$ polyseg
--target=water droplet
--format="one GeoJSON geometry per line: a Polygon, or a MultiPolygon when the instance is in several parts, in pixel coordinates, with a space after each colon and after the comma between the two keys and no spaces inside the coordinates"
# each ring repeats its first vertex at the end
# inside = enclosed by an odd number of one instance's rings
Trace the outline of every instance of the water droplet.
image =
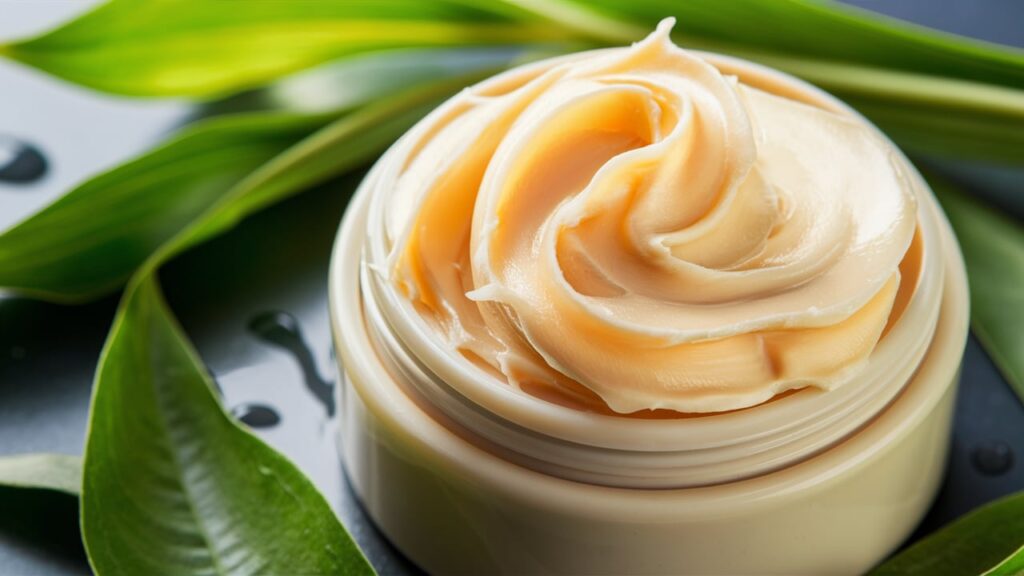
{"type": "Polygon", "coordinates": [[[246,403],[237,406],[231,410],[231,414],[241,422],[253,428],[267,428],[275,426],[280,423],[281,418],[277,411],[271,407],[265,405],[252,403],[246,403]]]}
{"type": "Polygon", "coordinates": [[[971,460],[976,470],[986,475],[994,476],[1001,475],[1007,472],[1012,468],[1014,461],[1014,455],[1010,446],[1003,442],[995,441],[981,444],[972,449],[971,460]]]}
{"type": "Polygon", "coordinates": [[[0,135],[0,181],[12,183],[28,183],[39,179],[46,173],[48,165],[46,159],[37,147],[25,141],[8,136],[0,135]]]}
{"type": "Polygon", "coordinates": [[[317,368],[314,356],[309,346],[304,339],[297,319],[290,314],[278,311],[271,311],[256,315],[249,323],[249,331],[266,342],[282,348],[293,356],[302,371],[306,387],[325,408],[328,415],[333,415],[335,409],[331,383],[324,379],[317,368]]]}

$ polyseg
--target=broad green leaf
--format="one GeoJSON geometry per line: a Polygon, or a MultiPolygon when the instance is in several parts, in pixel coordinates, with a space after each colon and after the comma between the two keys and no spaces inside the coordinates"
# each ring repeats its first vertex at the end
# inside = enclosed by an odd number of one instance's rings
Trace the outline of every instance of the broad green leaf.
{"type": "Polygon", "coordinates": [[[1024,324],[1024,231],[1019,224],[957,191],[952,185],[936,175],[928,174],[928,181],[936,193],[955,231],[966,262],[970,285],[972,326],[976,335],[1010,384],[1024,403],[1024,324]]]}
{"type": "Polygon", "coordinates": [[[561,27],[502,2],[471,2],[456,0],[353,0],[318,2],[211,2],[207,0],[165,0],[141,3],[128,0],[113,0],[61,27],[36,38],[0,47],[0,53],[68,80],[100,90],[128,95],[208,97],[262,84],[285,74],[344,56],[384,49],[561,41],[570,35],[561,27]]]}
{"type": "Polygon", "coordinates": [[[182,133],[140,157],[85,182],[48,207],[0,235],[0,285],[11,290],[53,300],[75,301],[93,297],[117,288],[158,247],[217,200],[224,191],[242,180],[246,175],[330,121],[327,117],[275,112],[250,114],[207,120],[186,128],[182,133]]]}
{"type": "MultiPolygon", "coordinates": [[[[965,515],[872,570],[869,576],[917,576],[952,575],[975,576],[981,574],[1005,562],[1010,566],[1019,566],[1019,549],[1024,543],[1024,491],[983,506],[965,515]]],[[[1017,573],[1000,569],[990,573],[1005,575],[1017,573]]]]}
{"type": "Polygon", "coordinates": [[[130,284],[103,352],[95,385],[86,450],[82,506],[83,537],[94,569],[101,574],[369,574],[373,571],[315,487],[289,461],[246,431],[222,410],[199,359],[171,315],[152,275],[143,275],[130,284]]]}
{"type": "Polygon", "coordinates": [[[55,491],[75,496],[79,495],[82,473],[80,457],[60,454],[35,453],[0,457],[0,487],[39,489],[55,491]]]}

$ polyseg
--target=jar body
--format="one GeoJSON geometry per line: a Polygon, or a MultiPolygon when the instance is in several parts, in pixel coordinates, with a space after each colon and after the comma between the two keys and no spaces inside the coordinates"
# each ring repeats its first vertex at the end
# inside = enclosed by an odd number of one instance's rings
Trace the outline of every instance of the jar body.
{"type": "MultiPolygon", "coordinates": [[[[624,488],[598,485],[551,475],[508,461],[464,432],[448,427],[435,409],[410,397],[397,374],[379,359],[361,311],[359,274],[368,200],[366,188],[358,193],[345,219],[333,257],[330,292],[332,327],[344,382],[338,388],[341,419],[339,446],[349,479],[370,516],[398,548],[428,572],[442,574],[856,574],[869,569],[907,537],[924,514],[938,489],[948,448],[952,409],[967,327],[967,290],[963,264],[947,221],[939,215],[938,235],[930,249],[941,251],[944,271],[939,316],[929,347],[916,371],[894,401],[854,434],[819,454],[778,470],[737,481],[677,489],[624,488]]],[[[928,193],[920,202],[937,213],[935,201],[928,193]]]]}
{"type": "MultiPolygon", "coordinates": [[[[466,470],[477,467],[490,468],[488,476],[506,473],[506,463],[480,452],[479,458],[453,463],[451,454],[424,452],[413,428],[398,429],[373,414],[346,380],[342,456],[350,480],[367,513],[392,543],[416,564],[432,574],[861,574],[881,560],[907,537],[926,512],[940,485],[949,437],[951,408],[955,394],[953,385],[929,415],[904,436],[882,447],[852,470],[839,470],[834,477],[803,475],[799,469],[786,471],[794,485],[784,488],[772,481],[762,487],[757,480],[737,483],[716,495],[714,489],[626,491],[553,479],[520,469],[505,480],[514,486],[498,486],[466,470]],[[714,508],[719,497],[731,501],[719,512],[714,508]],[[573,497],[558,503],[557,497],[569,491],[573,497]]],[[[816,468],[828,461],[843,469],[838,452],[821,460],[816,468]]]]}

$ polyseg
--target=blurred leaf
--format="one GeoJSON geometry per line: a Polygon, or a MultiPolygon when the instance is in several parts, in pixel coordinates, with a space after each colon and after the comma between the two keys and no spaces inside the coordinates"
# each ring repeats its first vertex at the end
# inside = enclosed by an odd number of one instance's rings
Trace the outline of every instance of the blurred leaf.
{"type": "Polygon", "coordinates": [[[531,55],[523,49],[506,47],[475,48],[425,48],[379,52],[359,55],[332,62],[288,76],[270,84],[203,105],[200,110],[202,115],[273,109],[307,112],[329,112],[366,105],[384,96],[416,86],[443,79],[500,70],[531,55]]]}
{"type": "Polygon", "coordinates": [[[674,38],[684,48],[702,49],[752,60],[804,78],[853,105],[883,128],[901,147],[920,152],[1015,164],[1024,162],[1024,52],[951,35],[900,22],[833,3],[796,0],[600,0],[510,0],[564,24],[575,12],[586,11],[596,18],[623,20],[652,27],[665,16],[678,17],[674,38]]]}
{"type": "MultiPolygon", "coordinates": [[[[954,575],[973,576],[981,574],[1012,558],[1010,565],[1019,566],[1019,549],[1024,542],[1024,491],[983,506],[965,515],[926,538],[916,543],[870,572],[870,576],[915,576],[954,575]]],[[[1016,574],[1000,570],[992,574],[1016,574]]]]}
{"type": "Polygon", "coordinates": [[[212,2],[208,0],[163,0],[156,2],[113,0],[57,29],[29,40],[0,47],[0,53],[65,79],[100,90],[128,95],[206,97],[259,85],[286,74],[336,58],[377,50],[414,47],[509,44],[560,41],[572,36],[562,28],[503,2],[447,0],[353,0],[322,2],[212,2]]]}
{"type": "MultiPolygon", "coordinates": [[[[0,235],[0,287],[50,300],[79,301],[103,294],[120,286],[151,254],[216,203],[234,186],[244,190],[231,206],[186,239],[178,239],[177,251],[227,229],[246,215],[299,190],[372,160],[439,100],[492,69],[437,80],[384,97],[395,83],[377,83],[379,94],[371,103],[344,113],[253,112],[203,120],[191,126],[170,141],[128,163],[89,180],[43,210],[0,235]]],[[[373,91],[366,88],[359,99],[336,99],[338,105],[370,101],[373,91]]]]}
{"type": "Polygon", "coordinates": [[[13,545],[20,549],[32,549],[46,558],[49,569],[78,573],[87,572],[87,563],[79,531],[78,497],[82,480],[82,462],[80,457],[60,454],[36,453],[0,457],[0,540],[7,546],[13,545]]]}
{"type": "Polygon", "coordinates": [[[373,574],[372,569],[314,486],[286,459],[238,425],[221,409],[199,360],[167,308],[153,275],[142,275],[130,284],[103,352],[95,386],[86,451],[82,506],[82,532],[93,568],[102,574],[373,574]]]}
{"type": "MultiPolygon", "coordinates": [[[[487,2],[480,0],[396,0],[299,3],[259,2],[241,11],[228,3],[199,0],[171,0],[142,4],[116,0],[56,30],[28,41],[0,47],[0,52],[80,84],[124,94],[205,96],[260,84],[286,73],[342,56],[393,48],[586,41],[617,45],[641,38],[664,16],[678,16],[677,40],[685,47],[705,49],[750,59],[798,75],[850,102],[886,130],[898,144],[913,151],[1014,164],[1024,163],[1024,52],[945,34],[840,5],[806,0],[510,0],[487,2]]],[[[393,78],[384,67],[379,76],[393,78]]]]}
{"type": "Polygon", "coordinates": [[[1015,89],[961,80],[885,70],[761,55],[749,55],[750,59],[790,72],[819,86],[853,106],[875,123],[902,148],[922,153],[1009,164],[1024,164],[1024,90],[1015,89]]]}
{"type": "Polygon", "coordinates": [[[81,461],[80,457],[60,454],[35,453],[0,457],[0,486],[14,488],[41,489],[59,492],[74,496],[79,495],[82,475],[81,461]]]}
{"type": "Polygon", "coordinates": [[[211,205],[226,190],[243,179],[249,173],[328,122],[329,118],[274,112],[212,119],[192,125],[164,144],[119,167],[88,180],[46,208],[0,235],[0,286],[42,298],[73,301],[93,297],[117,288],[154,250],[211,205]]]}
{"type": "Polygon", "coordinates": [[[229,190],[199,218],[193,221],[151,258],[153,263],[161,263],[175,254],[233,226],[249,214],[321,182],[369,163],[418,120],[443,100],[473,79],[458,77],[419,87],[388,97],[343,116],[270,160],[229,190]]]}
{"type": "Polygon", "coordinates": [[[569,5],[599,14],[606,18],[630,21],[652,27],[663,18],[674,15],[678,21],[675,35],[684,47],[708,49],[728,54],[740,50],[748,54],[759,53],[859,65],[877,69],[902,70],[915,73],[950,77],[1018,88],[1024,85],[1024,51],[978,41],[921,27],[834,2],[808,0],[595,0],[509,0],[555,18],[559,6],[569,5]]]}
{"type": "MultiPolygon", "coordinates": [[[[957,190],[948,182],[933,174],[928,174],[929,183],[937,195],[955,231],[965,259],[970,283],[972,325],[976,335],[1010,384],[1024,403],[1024,324],[1024,231],[1019,224],[970,198],[957,190]]],[[[1024,527],[1021,528],[1022,540],[1017,544],[1024,544],[1024,527]]]]}
{"type": "MultiPolygon", "coordinates": [[[[895,95],[874,94],[864,95],[845,92],[834,89],[843,99],[870,119],[902,148],[924,154],[950,156],[960,160],[972,160],[1010,165],[1024,164],[1024,116],[1009,110],[1003,111],[960,105],[950,99],[934,102],[895,95]]],[[[940,93],[951,95],[957,88],[957,81],[930,79],[940,93]]],[[[1024,92],[1011,97],[1024,99],[1024,92]]],[[[1000,92],[1006,89],[994,89],[1000,92]]]]}

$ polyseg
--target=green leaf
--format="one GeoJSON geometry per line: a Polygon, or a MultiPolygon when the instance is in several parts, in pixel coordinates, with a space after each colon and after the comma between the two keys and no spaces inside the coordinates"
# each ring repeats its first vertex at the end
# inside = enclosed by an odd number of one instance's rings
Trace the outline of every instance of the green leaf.
{"type": "MultiPolygon", "coordinates": [[[[333,68],[331,77],[320,79],[322,87],[358,82],[362,87],[330,99],[330,112],[297,113],[272,110],[210,118],[188,127],[175,138],[132,161],[85,182],[48,207],[0,235],[0,287],[41,298],[63,301],[82,301],[118,288],[146,259],[236,187],[244,190],[230,207],[188,239],[179,239],[177,251],[229,228],[246,215],[306,187],[369,162],[444,97],[494,70],[492,59],[441,70],[427,83],[414,73],[402,81],[373,79],[372,71],[364,66],[333,68]]],[[[444,55],[427,53],[392,59],[393,71],[420,67],[425,59],[446,62],[444,55]]],[[[301,83],[283,84],[291,89],[288,104],[302,102],[301,83]]],[[[305,78],[307,84],[318,78],[305,78]]]]}
{"type": "Polygon", "coordinates": [[[632,22],[650,28],[667,15],[678,17],[674,38],[682,47],[708,50],[752,60],[799,76],[845,100],[873,120],[901,146],[918,152],[1016,164],[1024,162],[1024,52],[925,29],[832,3],[793,0],[602,0],[583,2],[576,0],[511,0],[567,26],[582,11],[588,18],[632,22]]]}
{"type": "Polygon", "coordinates": [[[1017,88],[1024,85],[1024,51],[969,39],[888,18],[834,2],[805,0],[601,0],[510,0],[556,19],[558,7],[567,5],[611,19],[631,21],[651,27],[667,16],[678,17],[676,37],[686,46],[730,53],[736,51],[802,58],[963,79],[1017,88]]]}
{"type": "Polygon", "coordinates": [[[152,262],[161,262],[183,250],[232,227],[247,215],[334,176],[340,175],[369,163],[410,127],[445,98],[470,81],[465,76],[436,82],[389,97],[344,116],[285,151],[259,168],[230,190],[200,218],[190,223],[181,234],[163,246],[158,256],[152,262]]]}
{"type": "Polygon", "coordinates": [[[1008,576],[1012,575],[1017,576],[1024,573],[1024,545],[1012,555],[999,564],[985,572],[982,576],[1008,576]]]}
{"type": "Polygon", "coordinates": [[[948,182],[934,174],[927,174],[929,183],[937,195],[955,231],[966,262],[970,286],[972,326],[976,335],[1010,384],[1024,403],[1024,332],[1021,328],[1024,323],[1024,231],[1019,224],[960,192],[948,182]]]}
{"type": "Polygon", "coordinates": [[[177,136],[140,157],[85,182],[48,207],[0,235],[0,286],[22,293],[53,300],[79,301],[116,289],[157,248],[216,201],[224,191],[242,180],[246,175],[327,123],[328,118],[275,112],[250,114],[206,120],[187,128],[177,136]]]}
{"type": "MultiPolygon", "coordinates": [[[[0,458],[0,539],[6,551],[12,546],[46,558],[48,570],[81,572],[88,568],[79,528],[79,498],[82,476],[82,463],[79,457],[60,454],[37,453],[4,456],[0,458]]],[[[0,563],[3,572],[9,573],[12,568],[5,557],[0,563]]]]}
{"type": "Polygon", "coordinates": [[[1024,90],[960,80],[835,63],[751,53],[738,54],[804,78],[835,95],[857,109],[875,123],[901,147],[916,152],[1011,164],[1024,164],[1024,90]]]}
{"type": "Polygon", "coordinates": [[[347,115],[274,158],[219,197],[147,258],[130,280],[101,359],[94,390],[86,452],[82,507],[83,534],[90,559],[98,573],[368,573],[373,572],[319,494],[289,462],[238,426],[221,410],[199,361],[159,293],[154,274],[160,265],[178,252],[228,228],[248,214],[323,179],[364,164],[441,98],[466,82],[461,77],[421,87],[378,101],[347,115]]]}
{"type": "Polygon", "coordinates": [[[566,40],[567,31],[527,12],[498,2],[395,0],[353,0],[322,2],[218,2],[203,0],[165,0],[141,3],[128,0],[114,0],[55,30],[32,39],[0,47],[0,53],[76,83],[109,92],[143,96],[210,96],[259,85],[291,72],[340,57],[377,50],[413,47],[510,44],[566,40]]]}
{"type": "Polygon", "coordinates": [[[85,471],[81,514],[84,540],[94,569],[102,574],[372,574],[372,570],[318,491],[289,461],[243,429],[222,410],[199,359],[171,315],[152,275],[143,275],[129,286],[104,349],[95,385],[85,459],[85,471]]]}
{"type": "MultiPolygon", "coordinates": [[[[983,506],[965,515],[926,538],[918,542],[870,572],[870,576],[917,576],[952,575],[975,576],[1006,562],[1008,566],[1019,566],[1020,557],[1019,550],[1024,542],[1024,491],[983,506]]],[[[1017,572],[1000,570],[990,573],[1010,575],[1017,572]]]]}
{"type": "Polygon", "coordinates": [[[79,495],[82,475],[81,461],[80,457],[60,454],[36,453],[0,457],[0,487],[35,489],[49,490],[75,496],[79,495]]]}
{"type": "Polygon", "coordinates": [[[199,109],[202,116],[256,110],[284,110],[304,112],[334,112],[367,105],[387,95],[448,78],[462,77],[468,79],[487,72],[494,72],[533,55],[533,51],[504,47],[489,48],[426,48],[378,52],[349,57],[294,74],[267,85],[206,104],[199,109]]]}

